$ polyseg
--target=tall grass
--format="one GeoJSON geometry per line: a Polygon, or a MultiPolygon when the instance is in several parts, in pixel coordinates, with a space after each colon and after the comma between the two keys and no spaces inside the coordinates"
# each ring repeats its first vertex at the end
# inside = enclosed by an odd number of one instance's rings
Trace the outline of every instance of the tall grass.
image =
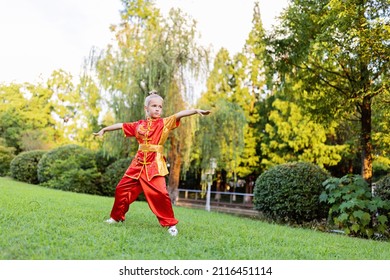
{"type": "Polygon", "coordinates": [[[108,216],[112,206],[113,198],[65,192],[19,182],[10,179],[0,177],[0,227],[1,231],[0,248],[0,259],[7,260],[136,260],[294,260],[390,260],[390,243],[349,237],[310,230],[270,224],[255,220],[201,210],[174,207],[175,215],[180,221],[178,225],[179,233],[178,237],[171,237],[165,228],[161,227],[145,202],[136,202],[131,206],[125,222],[115,225],[109,225],[103,222],[108,216]]]}

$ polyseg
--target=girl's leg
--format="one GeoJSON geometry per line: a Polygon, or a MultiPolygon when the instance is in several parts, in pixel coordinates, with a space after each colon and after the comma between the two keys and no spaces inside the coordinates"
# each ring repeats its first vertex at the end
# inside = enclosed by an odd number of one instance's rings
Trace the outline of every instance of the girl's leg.
{"type": "Polygon", "coordinates": [[[152,211],[156,216],[162,227],[175,226],[179,221],[175,219],[171,201],[168,193],[166,187],[165,178],[161,176],[156,176],[150,181],[146,180],[144,173],[140,176],[139,180],[146,198],[149,206],[152,211]]]}
{"type": "Polygon", "coordinates": [[[124,176],[120,181],[116,187],[115,194],[115,199],[113,207],[111,213],[110,217],[116,221],[125,221],[125,214],[128,212],[130,204],[135,201],[138,196],[142,191],[142,189],[138,181],[134,179],[124,176]]]}

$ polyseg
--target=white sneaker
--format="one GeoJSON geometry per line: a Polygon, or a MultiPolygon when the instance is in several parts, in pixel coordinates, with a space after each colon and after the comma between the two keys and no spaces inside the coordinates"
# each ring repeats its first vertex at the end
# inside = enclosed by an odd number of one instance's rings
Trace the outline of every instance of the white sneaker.
{"type": "Polygon", "coordinates": [[[115,224],[119,222],[113,219],[114,218],[110,218],[105,221],[105,222],[109,224],[115,224]]]}
{"type": "Polygon", "coordinates": [[[170,228],[169,226],[168,233],[172,236],[176,236],[178,234],[178,230],[177,230],[176,226],[171,226],[170,228]]]}

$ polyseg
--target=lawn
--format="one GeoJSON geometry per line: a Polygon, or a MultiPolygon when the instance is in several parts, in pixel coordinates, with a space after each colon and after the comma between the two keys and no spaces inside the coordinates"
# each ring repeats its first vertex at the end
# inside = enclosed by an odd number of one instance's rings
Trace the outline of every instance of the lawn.
{"type": "Polygon", "coordinates": [[[109,225],[103,222],[108,218],[114,198],[66,192],[18,182],[8,178],[0,177],[0,227],[1,231],[0,248],[0,260],[7,260],[390,260],[390,242],[367,240],[312,230],[265,223],[259,220],[244,218],[222,213],[208,212],[201,209],[191,209],[174,206],[175,215],[180,221],[178,225],[179,233],[177,237],[170,236],[165,229],[161,227],[145,202],[136,202],[132,205],[124,223],[109,225]]]}

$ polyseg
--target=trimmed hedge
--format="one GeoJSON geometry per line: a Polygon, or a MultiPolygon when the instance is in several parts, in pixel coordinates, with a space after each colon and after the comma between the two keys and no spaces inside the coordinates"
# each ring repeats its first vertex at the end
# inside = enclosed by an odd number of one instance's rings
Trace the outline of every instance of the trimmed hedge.
{"type": "Polygon", "coordinates": [[[268,218],[281,222],[289,222],[300,223],[318,220],[327,217],[329,208],[328,204],[319,202],[319,197],[324,189],[322,183],[331,176],[318,166],[311,163],[301,162],[289,163],[276,166],[266,171],[258,177],[255,183],[254,194],[254,205],[255,209],[260,211],[268,218]]]}
{"type": "Polygon", "coordinates": [[[376,183],[375,196],[377,196],[386,201],[390,201],[390,174],[383,177],[377,182],[376,183]]]}
{"type": "Polygon", "coordinates": [[[116,186],[122,177],[129,166],[132,160],[132,158],[124,158],[118,160],[107,167],[103,177],[102,183],[101,190],[102,195],[109,196],[114,196],[116,186]]]}
{"type": "Polygon", "coordinates": [[[38,164],[42,156],[48,151],[38,150],[30,151],[23,152],[19,154],[11,161],[10,166],[10,173],[11,177],[19,181],[26,182],[32,184],[39,184],[38,177],[38,164]]]}
{"type": "Polygon", "coordinates": [[[47,152],[41,159],[38,165],[38,176],[39,184],[46,187],[81,193],[100,194],[101,174],[98,170],[96,165],[94,152],[77,145],[66,145],[47,152]]]}
{"type": "Polygon", "coordinates": [[[106,153],[102,150],[100,150],[95,153],[95,159],[98,171],[102,174],[104,174],[106,171],[107,167],[114,163],[114,162],[118,160],[117,158],[112,156],[106,155],[106,153]]]}

